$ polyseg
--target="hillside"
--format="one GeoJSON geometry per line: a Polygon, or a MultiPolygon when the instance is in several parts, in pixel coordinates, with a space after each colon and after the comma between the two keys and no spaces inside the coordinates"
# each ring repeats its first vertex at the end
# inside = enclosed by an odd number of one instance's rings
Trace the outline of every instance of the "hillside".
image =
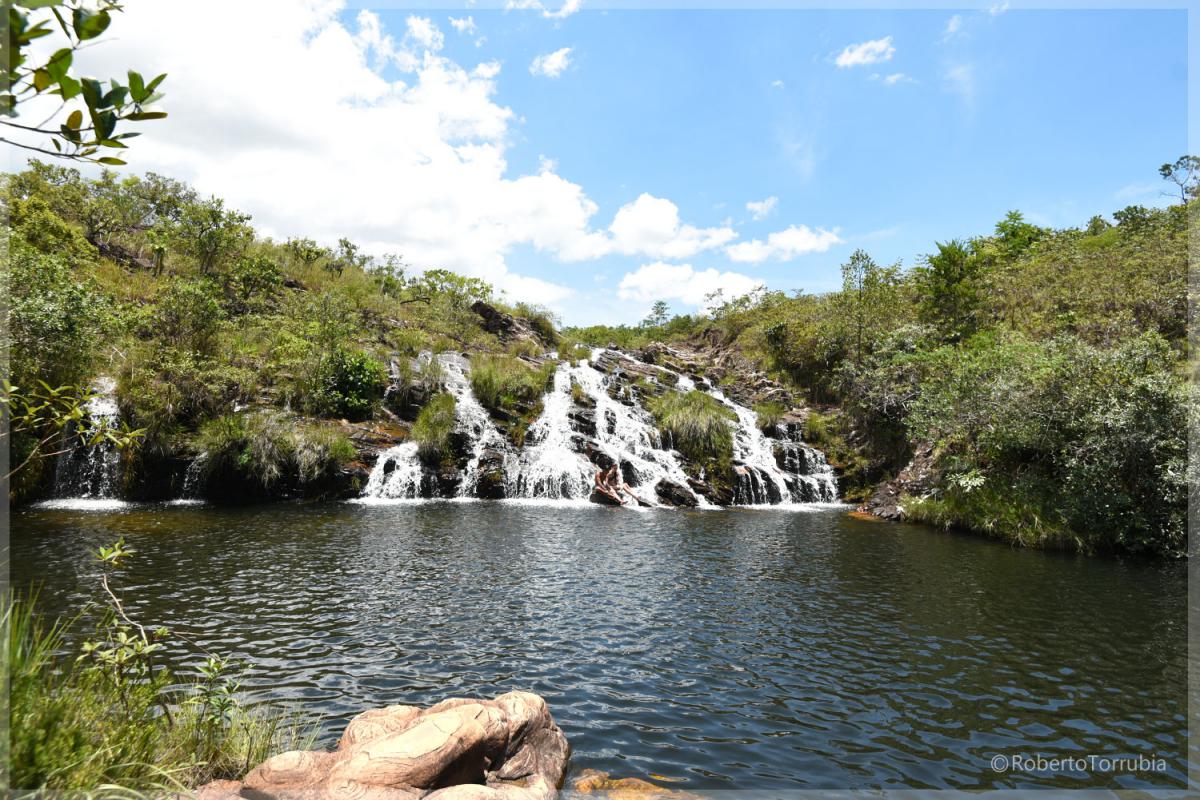
{"type": "MultiPolygon", "coordinates": [[[[502,303],[486,283],[440,270],[415,271],[398,256],[370,259],[347,239],[331,249],[304,238],[279,243],[256,235],[249,217],[163,176],[85,179],[73,170],[36,163],[5,181],[5,202],[11,219],[12,383],[35,399],[39,387],[87,387],[103,376],[115,379],[115,399],[131,443],[121,451],[124,497],[162,500],[189,490],[223,502],[286,497],[346,497],[364,491],[377,455],[411,442],[384,462],[387,480],[402,461],[413,476],[405,491],[429,496],[470,492],[487,498],[532,491],[574,497],[611,459],[597,454],[597,401],[611,414],[635,414],[644,460],[625,476],[635,489],[651,475],[660,502],[682,505],[823,498],[801,487],[829,461],[837,468],[842,494],[880,515],[967,528],[1038,546],[1176,554],[1184,548],[1186,489],[1186,208],[1129,208],[1079,229],[1049,230],[1010,214],[989,236],[941,244],[914,269],[879,265],[860,250],[843,266],[843,291],[816,296],[768,291],[717,300],[710,314],[669,318],[660,309],[642,325],[558,330],[547,310],[502,303]],[[560,451],[549,479],[526,455],[550,434],[548,404],[558,395],[560,451]],[[461,424],[475,413],[474,434],[461,424]]],[[[30,434],[14,438],[14,462],[13,499],[24,502],[53,492],[54,449],[30,434]]]]}

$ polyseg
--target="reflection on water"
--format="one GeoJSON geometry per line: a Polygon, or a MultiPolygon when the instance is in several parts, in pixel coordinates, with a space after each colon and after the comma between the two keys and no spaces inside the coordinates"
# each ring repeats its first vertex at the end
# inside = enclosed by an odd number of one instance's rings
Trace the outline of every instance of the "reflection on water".
{"type": "Polygon", "coordinates": [[[19,587],[41,582],[41,602],[50,610],[72,609],[99,595],[88,550],[124,535],[138,553],[121,578],[133,616],[183,631],[253,667],[247,685],[260,697],[289,698],[324,716],[325,737],[331,743],[349,716],[369,706],[397,703],[427,704],[455,694],[490,695],[519,687],[544,694],[574,747],[573,768],[594,767],[622,776],[664,775],[682,779],[679,788],[774,788],[1182,785],[1186,768],[1186,575],[1182,564],[1113,561],[1019,551],[991,542],[916,528],[855,521],[836,509],[798,515],[767,510],[630,512],[482,502],[389,505],[277,506],[230,510],[190,507],[135,507],[114,512],[36,509],[13,515],[13,582],[19,587]],[[1154,754],[1168,761],[1165,775],[995,774],[988,762],[996,754],[1154,754]]]}

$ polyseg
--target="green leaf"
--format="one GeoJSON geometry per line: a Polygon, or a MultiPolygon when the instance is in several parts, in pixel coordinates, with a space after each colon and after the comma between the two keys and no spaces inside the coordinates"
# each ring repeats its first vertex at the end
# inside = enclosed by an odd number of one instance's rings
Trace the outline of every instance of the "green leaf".
{"type": "Polygon", "coordinates": [[[126,162],[118,158],[106,156],[97,159],[98,163],[109,165],[126,165],[126,162]]]}
{"type": "Polygon", "coordinates": [[[167,77],[166,73],[156,76],[145,88],[148,93],[153,92],[162,82],[167,77]]]}
{"type": "Polygon", "coordinates": [[[48,61],[44,68],[51,77],[55,83],[60,81],[63,76],[66,75],[73,61],[73,54],[71,48],[62,48],[55,52],[48,61]]]}
{"type": "Polygon", "coordinates": [[[77,96],[81,93],[81,84],[78,80],[68,75],[64,75],[59,82],[59,92],[64,100],[70,100],[77,96]]]}
{"type": "Polygon", "coordinates": [[[123,118],[132,121],[146,121],[166,118],[169,115],[165,112],[136,112],[128,115],[123,118]]]}
{"type": "Polygon", "coordinates": [[[134,102],[141,102],[149,93],[146,88],[142,76],[137,72],[130,69],[127,73],[129,84],[130,95],[134,102]]]}
{"type": "Polygon", "coordinates": [[[36,91],[40,93],[52,85],[52,80],[48,72],[44,69],[37,69],[33,75],[33,85],[36,91]]]}
{"type": "Polygon", "coordinates": [[[68,117],[66,123],[67,127],[78,130],[82,124],[83,119],[81,110],[75,109],[68,117]]]}
{"type": "Polygon", "coordinates": [[[114,139],[104,139],[99,142],[100,146],[112,148],[127,149],[126,145],[114,139]]]}
{"type": "Polygon", "coordinates": [[[101,107],[102,89],[100,82],[91,78],[83,78],[81,82],[82,90],[85,101],[90,109],[95,109],[101,107]]]}
{"type": "Polygon", "coordinates": [[[111,111],[104,111],[96,116],[95,136],[99,140],[110,139],[116,126],[117,118],[116,114],[111,111]]]}
{"type": "Polygon", "coordinates": [[[73,10],[72,22],[76,35],[80,41],[84,41],[95,38],[104,32],[111,22],[111,16],[105,11],[93,13],[83,8],[77,8],[73,10]]]}

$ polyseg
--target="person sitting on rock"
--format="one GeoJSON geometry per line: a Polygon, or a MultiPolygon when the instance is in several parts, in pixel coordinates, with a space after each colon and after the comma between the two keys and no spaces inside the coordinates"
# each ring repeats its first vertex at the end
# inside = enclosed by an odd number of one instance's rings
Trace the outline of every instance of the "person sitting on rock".
{"type": "Polygon", "coordinates": [[[601,469],[597,471],[594,482],[595,486],[595,491],[608,501],[602,499],[601,502],[611,501],[615,505],[624,505],[624,499],[621,493],[621,484],[618,466],[615,464],[606,470],[601,469]]]}

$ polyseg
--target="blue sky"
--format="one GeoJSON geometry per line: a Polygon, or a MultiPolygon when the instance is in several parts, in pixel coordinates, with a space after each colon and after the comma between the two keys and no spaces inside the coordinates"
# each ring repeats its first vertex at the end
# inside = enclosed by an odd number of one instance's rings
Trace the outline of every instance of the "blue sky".
{"type": "Polygon", "coordinates": [[[166,172],[226,198],[272,236],[311,235],[331,243],[348,234],[372,253],[402,252],[415,269],[442,266],[490,279],[512,298],[548,304],[570,324],[637,321],[659,296],[679,312],[695,312],[713,287],[735,294],[755,285],[816,292],[837,287],[840,264],[859,246],[881,261],[912,264],[937,241],[987,232],[1011,208],[1044,225],[1073,226],[1133,203],[1162,204],[1157,166],[1187,151],[1187,22],[1186,11],[1055,11],[983,6],[974,10],[858,11],[605,10],[585,1],[523,0],[524,8],[377,6],[333,0],[213,0],[202,20],[181,0],[131,0],[112,29],[118,44],[86,54],[104,75],[138,64],[144,73],[166,71],[169,120],[148,130],[130,153],[130,170],[166,172]],[[243,80],[252,74],[289,76],[266,85],[243,80]],[[223,41],[222,58],[213,59],[212,41],[223,41]]]}

